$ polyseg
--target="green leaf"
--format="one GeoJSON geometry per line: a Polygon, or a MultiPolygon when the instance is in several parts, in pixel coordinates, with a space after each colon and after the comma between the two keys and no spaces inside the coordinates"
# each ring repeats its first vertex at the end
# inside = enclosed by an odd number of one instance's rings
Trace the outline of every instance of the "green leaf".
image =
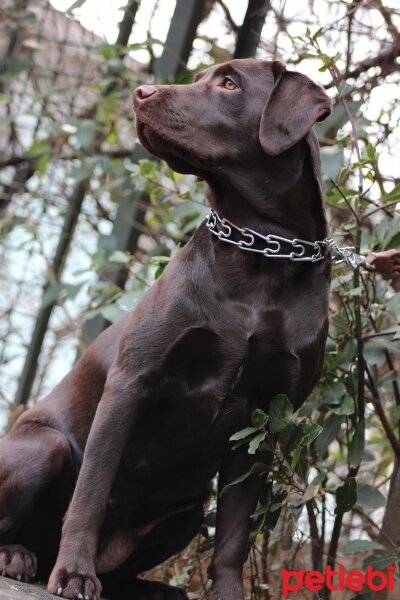
{"type": "Polygon", "coordinates": [[[252,413],[251,417],[252,425],[257,428],[261,428],[261,427],[265,426],[268,420],[268,416],[263,410],[259,409],[255,409],[252,413]]]}
{"type": "Polygon", "coordinates": [[[322,431],[322,427],[315,423],[302,423],[298,424],[290,423],[288,427],[283,431],[279,442],[283,453],[286,458],[295,450],[311,443],[322,431]]]}
{"type": "Polygon", "coordinates": [[[8,79],[12,78],[20,74],[21,72],[26,71],[31,67],[31,63],[28,59],[21,57],[15,56],[9,58],[6,63],[5,67],[5,71],[3,75],[8,79]]]}
{"type": "Polygon", "coordinates": [[[270,504],[266,504],[268,505],[261,505],[257,507],[257,508],[251,516],[251,518],[255,518],[254,519],[268,512],[270,507],[270,504]]]}
{"type": "Polygon", "coordinates": [[[150,175],[154,173],[155,169],[155,165],[152,161],[145,159],[144,159],[140,161],[140,170],[141,174],[146,175],[150,175]]]}
{"type": "Polygon", "coordinates": [[[374,160],[376,155],[376,151],[374,147],[371,143],[368,143],[367,147],[366,148],[366,153],[369,159],[374,160]]]}
{"type": "Polygon", "coordinates": [[[381,492],[372,486],[367,484],[363,484],[357,483],[357,504],[364,508],[371,509],[376,509],[385,506],[386,502],[386,499],[381,492]]]}
{"type": "Polygon", "coordinates": [[[395,213],[392,219],[382,219],[382,221],[377,224],[374,230],[376,237],[380,241],[382,249],[387,249],[395,247],[399,243],[398,238],[400,231],[400,214],[395,213]]]}
{"type": "Polygon", "coordinates": [[[342,365],[346,367],[346,371],[349,367],[349,363],[352,362],[355,355],[356,348],[355,345],[355,341],[352,337],[352,339],[348,340],[343,348],[333,353],[329,357],[329,363],[332,368],[335,368],[342,365]]]}
{"type": "Polygon", "coordinates": [[[42,308],[46,308],[57,301],[60,295],[65,288],[63,284],[60,283],[55,285],[49,286],[45,291],[43,295],[42,302],[42,308]]]}
{"type": "Polygon", "coordinates": [[[325,454],[330,443],[335,439],[339,432],[342,424],[345,418],[343,415],[330,414],[323,424],[323,429],[321,433],[315,443],[315,448],[317,453],[321,456],[325,454]]]}
{"type": "MultiPolygon", "coordinates": [[[[315,129],[319,139],[323,139],[331,130],[336,132],[348,122],[349,118],[347,112],[342,104],[336,104],[333,109],[329,119],[322,123],[318,123],[315,129]]],[[[346,102],[347,108],[354,117],[365,100],[346,102]]]]}
{"type": "Polygon", "coordinates": [[[127,312],[122,309],[115,303],[113,303],[100,308],[100,314],[107,320],[113,323],[120,319],[127,312]]]}
{"type": "Polygon", "coordinates": [[[120,296],[117,301],[119,307],[127,312],[136,306],[142,297],[144,292],[140,290],[132,290],[125,293],[120,296]]]}
{"type": "Polygon", "coordinates": [[[370,365],[374,365],[381,366],[385,361],[385,349],[380,345],[376,343],[377,339],[372,339],[366,341],[364,345],[363,352],[364,358],[370,365]]]}
{"type": "Polygon", "coordinates": [[[363,455],[365,442],[365,433],[363,424],[359,423],[357,427],[355,432],[349,444],[348,449],[348,455],[349,463],[351,467],[358,467],[361,461],[363,455]]]}
{"type": "Polygon", "coordinates": [[[269,468],[267,464],[257,462],[252,465],[250,470],[241,476],[234,480],[223,488],[220,494],[222,496],[226,492],[228,488],[232,486],[240,483],[244,481],[249,477],[254,474],[260,474],[266,472],[269,468]]]}
{"type": "Polygon", "coordinates": [[[322,398],[327,404],[332,405],[336,405],[340,404],[340,401],[346,392],[346,387],[342,382],[336,381],[328,381],[323,383],[320,389],[322,398]]]}
{"type": "Polygon", "coordinates": [[[42,175],[45,173],[47,165],[48,165],[51,159],[52,158],[50,153],[45,154],[41,155],[37,162],[37,168],[38,172],[42,175]]]}
{"type": "Polygon", "coordinates": [[[356,503],[357,499],[357,486],[355,478],[353,477],[347,479],[343,485],[337,489],[336,494],[336,507],[335,514],[343,514],[349,511],[353,508],[356,503]]]}
{"type": "Polygon", "coordinates": [[[316,423],[303,423],[305,424],[300,424],[299,428],[301,432],[302,436],[301,442],[300,446],[306,446],[312,443],[320,434],[323,430],[323,427],[316,423]]]}
{"type": "Polygon", "coordinates": [[[81,119],[83,120],[78,120],[74,123],[77,129],[74,135],[78,141],[82,150],[89,150],[93,143],[94,139],[96,124],[94,120],[88,119],[81,119]]]}
{"type": "Polygon", "coordinates": [[[376,542],[369,540],[352,540],[340,547],[340,553],[345,556],[359,553],[368,552],[375,550],[383,550],[384,546],[376,542]]]}
{"type": "Polygon", "coordinates": [[[122,264],[126,264],[129,263],[129,257],[126,253],[119,250],[115,250],[110,256],[108,260],[112,263],[122,264]]]}
{"type": "Polygon", "coordinates": [[[294,464],[296,473],[299,475],[303,482],[307,482],[307,477],[309,470],[309,452],[307,447],[303,448],[299,448],[299,450],[293,454],[294,458],[294,464]]]}
{"type": "Polygon", "coordinates": [[[380,199],[379,204],[387,203],[388,202],[392,202],[396,200],[400,200],[400,185],[396,185],[391,191],[386,194],[380,199]]]}
{"type": "Polygon", "coordinates": [[[357,196],[357,191],[350,189],[340,188],[340,192],[337,188],[333,188],[329,193],[329,195],[325,198],[327,203],[335,207],[340,208],[348,208],[348,205],[345,199],[350,203],[352,197],[357,196]]]}
{"type": "Polygon", "coordinates": [[[315,40],[324,32],[325,27],[321,27],[312,35],[312,39],[315,40]]]}
{"type": "Polygon", "coordinates": [[[150,261],[151,264],[157,266],[157,268],[155,272],[155,279],[158,279],[163,273],[166,267],[169,263],[171,261],[171,257],[167,256],[153,256],[150,261]]]}
{"type": "Polygon", "coordinates": [[[366,558],[363,562],[363,567],[365,570],[368,566],[372,566],[376,570],[382,570],[386,569],[390,565],[394,565],[398,564],[399,558],[395,555],[387,555],[383,556],[370,556],[366,558]]]}
{"type": "Polygon", "coordinates": [[[258,428],[254,427],[247,427],[230,436],[229,440],[231,441],[235,441],[243,439],[254,433],[258,431],[258,428]]]}
{"type": "MultiPolygon", "coordinates": [[[[187,200],[173,207],[170,212],[170,218],[175,221],[179,219],[183,219],[197,214],[201,208],[197,203],[187,200]]],[[[206,209],[206,207],[203,208],[206,209]]]]}
{"type": "Polygon", "coordinates": [[[59,283],[54,285],[48,286],[43,295],[41,308],[45,308],[51,305],[56,303],[60,297],[62,295],[71,299],[74,299],[82,287],[82,284],[77,284],[59,283]]]}
{"type": "Polygon", "coordinates": [[[39,141],[34,143],[33,143],[27,152],[27,155],[31,157],[40,157],[46,154],[50,154],[51,150],[51,149],[47,141],[39,141]]]}
{"type": "Polygon", "coordinates": [[[254,437],[251,441],[249,445],[248,453],[251,454],[255,454],[259,447],[259,446],[264,440],[266,436],[266,432],[260,432],[259,434],[254,437]]]}
{"type": "Polygon", "coordinates": [[[395,354],[400,354],[400,345],[397,340],[391,341],[390,339],[380,338],[375,338],[368,341],[368,345],[377,348],[381,348],[384,350],[388,350],[388,352],[392,352],[395,354]]]}
{"type": "MultiPolygon", "coordinates": [[[[337,146],[326,146],[321,148],[320,152],[321,160],[321,166],[323,175],[326,180],[332,180],[336,181],[344,163],[344,149],[337,146]]],[[[338,199],[338,207],[343,207],[347,205],[339,194],[336,196],[338,199]]],[[[330,194],[326,201],[331,204],[330,200],[334,197],[330,194]]]]}
{"type": "Polygon", "coordinates": [[[346,393],[342,398],[340,404],[337,406],[331,408],[333,413],[337,414],[338,415],[350,415],[354,413],[355,407],[354,401],[350,394],[346,393]]]}
{"type": "Polygon", "coordinates": [[[289,400],[286,395],[280,394],[272,399],[269,410],[269,430],[273,433],[277,433],[282,431],[289,423],[293,415],[293,408],[289,400]]]}
{"type": "Polygon", "coordinates": [[[304,505],[311,500],[315,498],[319,490],[319,486],[313,485],[308,485],[303,494],[297,493],[292,493],[289,504],[291,507],[298,508],[304,505]]]}
{"type": "Polygon", "coordinates": [[[397,250],[400,246],[400,232],[394,235],[385,246],[385,249],[395,249],[397,250]]]}
{"type": "Polygon", "coordinates": [[[386,305],[387,311],[391,312],[394,319],[398,319],[397,318],[400,313],[400,294],[398,293],[390,297],[386,305]]]}
{"type": "Polygon", "coordinates": [[[168,264],[171,260],[171,257],[167,256],[161,256],[163,255],[159,256],[155,256],[151,257],[151,264],[160,265],[164,265],[168,264]]]}

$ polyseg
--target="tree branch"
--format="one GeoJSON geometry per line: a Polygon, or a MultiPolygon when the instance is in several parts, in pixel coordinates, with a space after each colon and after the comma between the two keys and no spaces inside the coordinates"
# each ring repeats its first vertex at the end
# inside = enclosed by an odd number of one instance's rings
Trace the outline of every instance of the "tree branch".
{"type": "Polygon", "coordinates": [[[372,396],[372,403],[384,429],[396,457],[400,459],[400,444],[396,437],[387,417],[382,405],[379,392],[375,384],[374,380],[370,371],[367,364],[364,363],[367,376],[368,380],[368,388],[370,389],[372,396]]]}
{"type": "MultiPolygon", "coordinates": [[[[363,73],[374,67],[381,67],[382,71],[382,75],[390,73],[394,71],[400,70],[400,65],[395,61],[400,55],[400,45],[398,46],[394,46],[387,50],[377,55],[359,63],[359,65],[355,68],[338,75],[339,81],[350,79],[356,79],[363,73]]],[[[332,81],[324,87],[327,89],[334,87],[337,83],[332,81]]]]}

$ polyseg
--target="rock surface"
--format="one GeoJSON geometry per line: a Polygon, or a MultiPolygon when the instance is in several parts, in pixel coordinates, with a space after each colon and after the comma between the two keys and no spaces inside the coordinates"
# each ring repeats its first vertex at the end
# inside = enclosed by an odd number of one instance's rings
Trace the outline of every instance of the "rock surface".
{"type": "Polygon", "coordinates": [[[58,596],[51,595],[46,592],[45,587],[37,584],[29,584],[16,581],[8,578],[0,577],[0,600],[53,600],[56,598],[60,600],[58,596]]]}

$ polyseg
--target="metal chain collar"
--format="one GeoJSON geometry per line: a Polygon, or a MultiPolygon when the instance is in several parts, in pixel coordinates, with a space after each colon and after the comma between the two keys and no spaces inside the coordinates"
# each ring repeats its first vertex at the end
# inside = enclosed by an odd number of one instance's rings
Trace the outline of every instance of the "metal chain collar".
{"type": "Polygon", "coordinates": [[[325,249],[330,249],[333,260],[337,264],[343,262],[349,267],[356,269],[362,266],[369,270],[375,270],[367,261],[365,257],[357,254],[354,247],[341,247],[332,239],[319,240],[312,242],[296,238],[290,239],[271,234],[263,235],[249,228],[240,228],[226,219],[219,216],[212,208],[206,224],[211,233],[221,241],[235,245],[242,250],[257,253],[269,258],[279,258],[288,259],[295,262],[318,262],[326,258],[325,249]],[[282,249],[282,244],[293,247],[292,251],[285,253],[282,249]],[[238,241],[231,238],[233,231],[238,232],[241,236],[238,241]],[[264,248],[254,248],[256,241],[262,241],[264,248]]]}

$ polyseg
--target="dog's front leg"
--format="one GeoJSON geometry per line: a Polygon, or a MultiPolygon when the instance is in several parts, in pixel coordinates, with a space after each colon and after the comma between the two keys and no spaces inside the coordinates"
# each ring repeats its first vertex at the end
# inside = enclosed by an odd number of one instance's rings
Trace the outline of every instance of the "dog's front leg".
{"type": "Polygon", "coordinates": [[[134,421],[141,395],[139,385],[133,381],[120,369],[114,366],[110,370],[102,397],[99,403],[86,445],[83,462],[73,497],[65,518],[58,557],[49,580],[48,592],[72,599],[99,600],[102,587],[95,574],[95,564],[99,531],[103,521],[107,502],[117,469],[134,421]]]}
{"type": "Polygon", "coordinates": [[[243,583],[242,579],[243,565],[246,559],[251,525],[251,516],[255,508],[266,478],[258,474],[252,475],[243,482],[227,488],[221,496],[221,491],[234,480],[249,471],[255,462],[263,462],[269,464],[272,457],[266,453],[254,455],[248,454],[247,448],[243,447],[234,451],[220,470],[218,483],[219,493],[217,505],[217,519],[215,545],[213,558],[209,570],[209,575],[213,581],[212,590],[212,600],[243,600],[243,583]]]}

